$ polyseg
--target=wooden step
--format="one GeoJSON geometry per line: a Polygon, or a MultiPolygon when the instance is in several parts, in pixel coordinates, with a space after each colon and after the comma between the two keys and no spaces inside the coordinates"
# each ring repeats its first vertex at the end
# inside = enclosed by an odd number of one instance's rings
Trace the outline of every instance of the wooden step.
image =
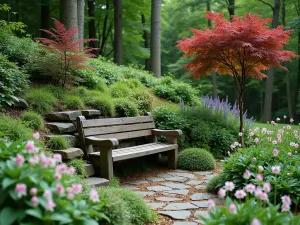
{"type": "Polygon", "coordinates": [[[103,186],[107,186],[109,184],[109,180],[105,179],[106,178],[91,177],[89,178],[83,179],[83,181],[87,183],[90,186],[96,187],[103,186]]]}

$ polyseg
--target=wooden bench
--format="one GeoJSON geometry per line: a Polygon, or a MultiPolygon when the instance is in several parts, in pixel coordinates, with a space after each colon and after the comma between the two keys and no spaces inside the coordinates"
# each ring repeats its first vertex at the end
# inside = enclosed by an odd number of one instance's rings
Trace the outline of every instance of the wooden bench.
{"type": "Polygon", "coordinates": [[[154,129],[155,125],[151,114],[148,112],[146,116],[132,117],[86,120],[84,116],[78,116],[76,121],[77,125],[77,129],[79,134],[80,146],[84,152],[84,158],[89,160],[93,165],[95,169],[101,177],[112,180],[113,176],[113,162],[159,153],[166,152],[168,157],[168,164],[169,168],[176,169],[177,165],[178,152],[177,137],[182,134],[181,130],[164,130],[154,129]],[[140,138],[141,137],[147,137],[148,143],[131,147],[122,148],[118,148],[119,142],[128,139],[140,138]],[[167,136],[167,143],[157,142],[157,135],[167,136]],[[100,152],[94,151],[94,145],[99,148],[100,152]]]}

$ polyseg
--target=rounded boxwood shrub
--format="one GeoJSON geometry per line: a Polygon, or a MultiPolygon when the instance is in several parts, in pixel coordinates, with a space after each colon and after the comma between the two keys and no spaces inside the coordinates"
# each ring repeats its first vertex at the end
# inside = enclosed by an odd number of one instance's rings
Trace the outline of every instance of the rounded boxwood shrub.
{"type": "Polygon", "coordinates": [[[217,193],[217,191],[218,191],[220,187],[220,183],[222,183],[222,179],[223,180],[220,174],[213,176],[208,182],[206,186],[206,190],[209,192],[213,193],[217,193]]]}
{"type": "Polygon", "coordinates": [[[110,84],[110,89],[111,95],[113,98],[117,98],[126,97],[130,95],[132,91],[128,86],[126,83],[120,82],[116,82],[118,83],[115,83],[111,85],[110,84]]]}
{"type": "Polygon", "coordinates": [[[67,96],[64,101],[65,104],[67,108],[73,110],[82,109],[84,108],[84,104],[82,99],[80,97],[76,96],[67,96]]]}
{"type": "Polygon", "coordinates": [[[67,140],[63,137],[57,136],[53,136],[55,137],[51,137],[47,144],[47,146],[49,149],[56,150],[67,149],[69,146],[69,144],[67,140]]]}
{"type": "Polygon", "coordinates": [[[182,169],[193,170],[203,171],[204,170],[210,170],[215,168],[216,167],[216,163],[214,158],[211,153],[204,149],[194,148],[190,148],[184,150],[179,153],[178,160],[178,167],[182,169]]]}
{"type": "Polygon", "coordinates": [[[21,119],[25,124],[28,127],[35,130],[40,129],[44,127],[44,124],[43,117],[39,114],[35,112],[31,111],[25,111],[21,117],[21,119]]]}
{"type": "Polygon", "coordinates": [[[137,91],[139,92],[135,92],[130,95],[129,99],[136,103],[138,107],[138,109],[141,115],[145,113],[146,112],[150,112],[152,108],[153,99],[152,95],[145,91],[137,91]]]}
{"type": "Polygon", "coordinates": [[[53,107],[57,102],[57,100],[50,91],[48,91],[45,89],[34,89],[32,90],[26,94],[25,98],[29,105],[31,109],[38,113],[42,115],[44,115],[52,111],[53,107]]]}
{"type": "Polygon", "coordinates": [[[120,115],[118,116],[125,117],[133,117],[138,115],[139,113],[138,106],[133,102],[127,99],[119,99],[115,100],[115,111],[120,115]]]}
{"type": "Polygon", "coordinates": [[[115,112],[114,109],[114,105],[112,100],[109,96],[105,95],[100,95],[87,99],[86,105],[90,106],[101,111],[101,115],[106,116],[113,116],[115,112]]]}

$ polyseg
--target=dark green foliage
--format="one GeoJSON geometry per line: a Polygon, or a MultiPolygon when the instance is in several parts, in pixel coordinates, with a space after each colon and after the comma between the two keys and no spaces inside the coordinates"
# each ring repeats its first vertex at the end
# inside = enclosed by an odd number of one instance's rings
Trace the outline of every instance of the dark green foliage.
{"type": "Polygon", "coordinates": [[[28,80],[28,76],[22,71],[17,67],[15,63],[9,62],[6,56],[3,56],[0,52],[0,108],[3,106],[7,105],[11,106],[16,98],[18,94],[19,94],[27,88],[28,80]]]}
{"type": "Polygon", "coordinates": [[[80,86],[80,87],[73,88],[71,91],[71,93],[82,98],[85,98],[89,96],[87,96],[89,91],[89,90],[84,87],[80,86]]]}
{"type": "Polygon", "coordinates": [[[29,105],[31,109],[38,113],[42,115],[44,115],[52,111],[53,107],[57,102],[57,100],[53,95],[51,92],[41,88],[42,89],[33,89],[26,93],[25,98],[29,105]]]}
{"type": "Polygon", "coordinates": [[[67,109],[74,110],[78,109],[82,109],[84,108],[84,104],[82,99],[80,97],[76,96],[66,96],[66,98],[64,100],[65,106],[66,104],[67,109]]]}
{"type": "Polygon", "coordinates": [[[29,128],[27,128],[25,124],[20,120],[17,120],[3,114],[0,114],[0,133],[7,137],[11,140],[19,140],[17,139],[25,140],[29,140],[33,138],[33,131],[29,128]]]}
{"type": "Polygon", "coordinates": [[[50,149],[54,150],[58,150],[67,149],[69,147],[69,143],[68,142],[64,137],[55,136],[53,137],[48,141],[47,146],[50,149]]]}
{"type": "Polygon", "coordinates": [[[127,86],[129,85],[121,82],[117,82],[117,83],[111,85],[110,88],[110,92],[112,97],[115,98],[119,98],[128,97],[131,93],[132,92],[130,88],[127,86]]]}
{"type": "MultiPolygon", "coordinates": [[[[143,225],[147,222],[151,222],[155,219],[153,214],[152,214],[151,210],[140,196],[130,190],[118,188],[109,188],[111,189],[106,189],[107,192],[119,197],[125,204],[126,208],[129,213],[130,217],[129,217],[131,222],[126,224],[135,225],[143,225]]],[[[120,223],[120,224],[124,224],[125,225],[124,223],[120,223]]]]}
{"type": "Polygon", "coordinates": [[[115,114],[113,101],[112,100],[109,96],[105,95],[99,95],[97,96],[93,96],[95,97],[90,96],[90,98],[86,100],[86,105],[90,106],[101,111],[101,115],[106,116],[112,116],[115,114]]]}
{"type": "Polygon", "coordinates": [[[216,165],[215,159],[213,157],[211,153],[204,149],[194,148],[190,148],[184,150],[179,153],[178,160],[178,168],[190,170],[194,170],[201,171],[215,169],[216,165]]]}
{"type": "Polygon", "coordinates": [[[115,188],[119,188],[120,186],[120,181],[118,177],[114,176],[113,175],[113,179],[110,181],[109,186],[110,187],[115,188]]]}
{"type": "Polygon", "coordinates": [[[140,115],[142,115],[146,112],[150,112],[152,109],[153,98],[151,94],[145,91],[136,91],[138,92],[133,92],[129,97],[129,99],[136,103],[138,105],[138,109],[140,113],[140,115]]]}
{"type": "Polygon", "coordinates": [[[51,85],[47,85],[45,86],[44,86],[40,89],[44,89],[47,92],[49,92],[56,98],[60,100],[63,100],[66,93],[66,91],[63,87],[51,85]]]}
{"type": "Polygon", "coordinates": [[[82,159],[73,159],[67,163],[69,167],[70,166],[71,166],[75,168],[76,169],[76,173],[80,178],[84,178],[87,177],[86,172],[84,168],[83,163],[84,163],[82,159]]]}
{"type": "Polygon", "coordinates": [[[132,79],[127,79],[122,82],[124,84],[128,87],[132,89],[138,88],[142,88],[143,86],[141,82],[137,79],[135,78],[130,78],[132,79]]]}
{"type": "Polygon", "coordinates": [[[25,124],[27,126],[30,128],[35,130],[40,129],[44,127],[44,123],[43,118],[40,114],[36,113],[33,111],[25,111],[21,117],[21,119],[25,124]]]}
{"type": "Polygon", "coordinates": [[[103,79],[100,79],[98,83],[97,84],[96,88],[95,89],[102,93],[106,93],[105,94],[109,93],[109,89],[107,85],[103,79]]]}
{"type": "Polygon", "coordinates": [[[138,116],[139,112],[138,107],[135,103],[127,99],[117,99],[114,101],[115,107],[115,112],[119,114],[120,117],[131,117],[138,116]]]}
{"type": "Polygon", "coordinates": [[[222,178],[220,174],[213,176],[208,182],[206,186],[206,190],[209,192],[213,193],[217,193],[217,191],[218,191],[220,187],[219,185],[222,181],[222,178]]]}

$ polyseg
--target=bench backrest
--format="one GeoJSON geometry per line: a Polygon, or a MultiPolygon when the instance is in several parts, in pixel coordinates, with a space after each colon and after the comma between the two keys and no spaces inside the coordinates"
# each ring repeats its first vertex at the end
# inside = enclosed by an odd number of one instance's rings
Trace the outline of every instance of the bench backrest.
{"type": "Polygon", "coordinates": [[[119,140],[122,140],[134,138],[151,136],[152,132],[151,130],[155,128],[154,120],[151,114],[147,116],[131,117],[114,118],[102,119],[95,119],[87,120],[81,115],[77,120],[77,127],[81,144],[85,137],[93,136],[99,138],[115,138],[119,140]]]}

